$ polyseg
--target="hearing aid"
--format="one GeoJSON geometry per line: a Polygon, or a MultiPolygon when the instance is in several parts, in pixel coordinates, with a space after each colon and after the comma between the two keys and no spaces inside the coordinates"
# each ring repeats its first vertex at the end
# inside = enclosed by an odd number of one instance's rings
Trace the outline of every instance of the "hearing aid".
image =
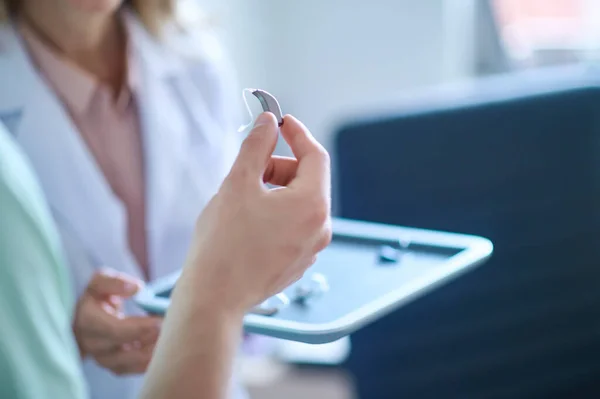
{"type": "Polygon", "coordinates": [[[270,112],[274,114],[278,122],[278,126],[281,127],[284,123],[281,109],[279,104],[276,98],[271,94],[263,90],[257,89],[250,89],[252,94],[258,99],[261,104],[262,108],[264,112],[270,112]]]}
{"type": "MultiPolygon", "coordinates": [[[[263,90],[257,89],[253,89],[245,88],[242,94],[245,105],[248,112],[252,118],[252,112],[248,103],[248,100],[245,93],[250,93],[256,97],[259,101],[262,107],[263,112],[270,112],[274,114],[276,118],[279,128],[284,124],[283,114],[280,106],[276,98],[271,94],[263,90]]],[[[252,125],[252,122],[246,124],[239,127],[238,132],[244,131],[252,125]]]]}

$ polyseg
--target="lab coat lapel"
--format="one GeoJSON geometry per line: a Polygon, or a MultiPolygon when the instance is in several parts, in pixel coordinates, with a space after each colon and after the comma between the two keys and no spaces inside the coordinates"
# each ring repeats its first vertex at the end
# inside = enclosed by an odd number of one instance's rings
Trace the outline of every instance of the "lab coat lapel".
{"type": "Polygon", "coordinates": [[[169,217],[179,187],[181,172],[187,159],[185,152],[186,144],[186,126],[180,114],[180,110],[175,107],[172,100],[173,94],[169,88],[169,84],[165,82],[154,82],[148,78],[141,89],[143,92],[138,103],[144,140],[146,187],[146,221],[148,245],[151,273],[155,277],[157,273],[156,268],[159,261],[158,252],[160,251],[169,217]]]}
{"type": "Polygon", "coordinates": [[[179,104],[173,84],[177,70],[164,68],[179,68],[174,62],[171,64],[163,58],[169,55],[159,52],[159,46],[155,46],[137,21],[128,18],[130,38],[141,79],[140,84],[135,90],[143,137],[145,160],[146,204],[146,223],[151,276],[155,277],[160,274],[157,270],[161,261],[161,246],[175,201],[180,184],[181,175],[187,163],[186,149],[188,145],[188,126],[179,104]]]}
{"type": "MultiPolygon", "coordinates": [[[[50,206],[62,228],[68,229],[80,240],[95,266],[132,265],[128,258],[124,211],[119,201],[115,197],[62,105],[32,65],[20,39],[13,28],[4,28],[0,33],[0,70],[16,71],[20,74],[18,79],[10,74],[0,74],[0,116],[11,116],[11,131],[28,156],[40,180],[50,206]],[[10,82],[18,81],[18,85],[10,82]]],[[[139,275],[138,271],[132,267],[129,273],[139,275]]]]}
{"type": "Polygon", "coordinates": [[[165,256],[170,249],[163,246],[173,238],[164,236],[193,226],[195,218],[217,189],[222,177],[215,168],[221,161],[213,158],[222,156],[222,148],[217,130],[201,97],[184,59],[167,45],[159,45],[130,14],[126,19],[131,40],[142,76],[141,83],[136,96],[141,119],[145,150],[147,205],[147,227],[152,274],[156,276],[181,265],[162,265],[169,256],[165,256]]]}

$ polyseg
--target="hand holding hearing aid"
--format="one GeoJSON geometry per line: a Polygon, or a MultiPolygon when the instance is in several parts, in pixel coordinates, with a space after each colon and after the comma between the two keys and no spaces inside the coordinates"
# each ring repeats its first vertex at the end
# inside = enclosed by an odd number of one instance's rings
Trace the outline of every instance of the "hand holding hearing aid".
{"type": "Polygon", "coordinates": [[[236,161],[216,196],[210,202],[198,220],[194,243],[184,271],[173,297],[173,301],[202,297],[202,303],[210,302],[223,313],[241,316],[254,306],[298,280],[314,261],[316,255],[330,243],[331,236],[330,199],[330,166],[328,153],[313,137],[305,126],[292,116],[286,116],[280,132],[291,148],[296,158],[277,157],[272,155],[278,136],[278,122],[272,113],[267,112],[260,115],[243,145],[236,161]],[[281,186],[271,190],[263,183],[281,186]]]}

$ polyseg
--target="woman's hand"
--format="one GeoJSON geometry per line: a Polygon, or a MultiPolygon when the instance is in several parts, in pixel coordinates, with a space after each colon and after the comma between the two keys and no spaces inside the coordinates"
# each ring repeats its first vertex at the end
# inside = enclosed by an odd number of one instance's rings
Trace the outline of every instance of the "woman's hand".
{"type": "Polygon", "coordinates": [[[122,301],[134,295],[139,289],[142,283],[136,279],[108,270],[96,272],[78,303],[73,328],[74,332],[82,357],[91,356],[97,363],[118,375],[144,373],[149,364],[160,329],[162,319],[154,317],[141,316],[131,317],[124,316],[122,312],[122,301]]]}
{"type": "Polygon", "coordinates": [[[186,265],[174,291],[164,329],[146,379],[146,385],[141,397],[146,399],[191,398],[221,399],[228,397],[227,382],[231,375],[232,361],[242,328],[244,313],[270,296],[279,292],[299,278],[314,261],[317,253],[327,246],[331,239],[330,196],[330,163],[328,154],[301,123],[292,117],[286,116],[281,132],[297,159],[271,156],[278,138],[278,123],[272,114],[265,113],[258,118],[254,128],[244,143],[229,176],[200,216],[186,265]],[[270,190],[265,186],[265,182],[281,187],[270,190]]]}
{"type": "Polygon", "coordinates": [[[272,156],[278,135],[277,122],[271,113],[263,113],[257,120],[256,125],[243,144],[235,164],[217,194],[207,206],[198,221],[194,243],[184,273],[199,291],[217,299],[219,305],[241,314],[300,279],[307,268],[314,263],[316,255],[329,244],[331,237],[330,196],[330,160],[327,152],[298,120],[287,115],[280,131],[296,158],[272,156]],[[269,190],[264,183],[269,183],[280,187],[269,190]]]}

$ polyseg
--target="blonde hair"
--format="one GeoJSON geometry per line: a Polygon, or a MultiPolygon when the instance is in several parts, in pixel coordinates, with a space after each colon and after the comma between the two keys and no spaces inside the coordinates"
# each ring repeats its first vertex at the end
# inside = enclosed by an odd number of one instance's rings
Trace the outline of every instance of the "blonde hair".
{"type": "MultiPolygon", "coordinates": [[[[130,6],[136,13],[148,31],[155,35],[159,35],[163,27],[170,22],[175,22],[176,0],[125,0],[123,6],[130,6]]],[[[7,22],[11,16],[18,12],[20,4],[20,0],[0,0],[0,23],[7,22]]]]}

